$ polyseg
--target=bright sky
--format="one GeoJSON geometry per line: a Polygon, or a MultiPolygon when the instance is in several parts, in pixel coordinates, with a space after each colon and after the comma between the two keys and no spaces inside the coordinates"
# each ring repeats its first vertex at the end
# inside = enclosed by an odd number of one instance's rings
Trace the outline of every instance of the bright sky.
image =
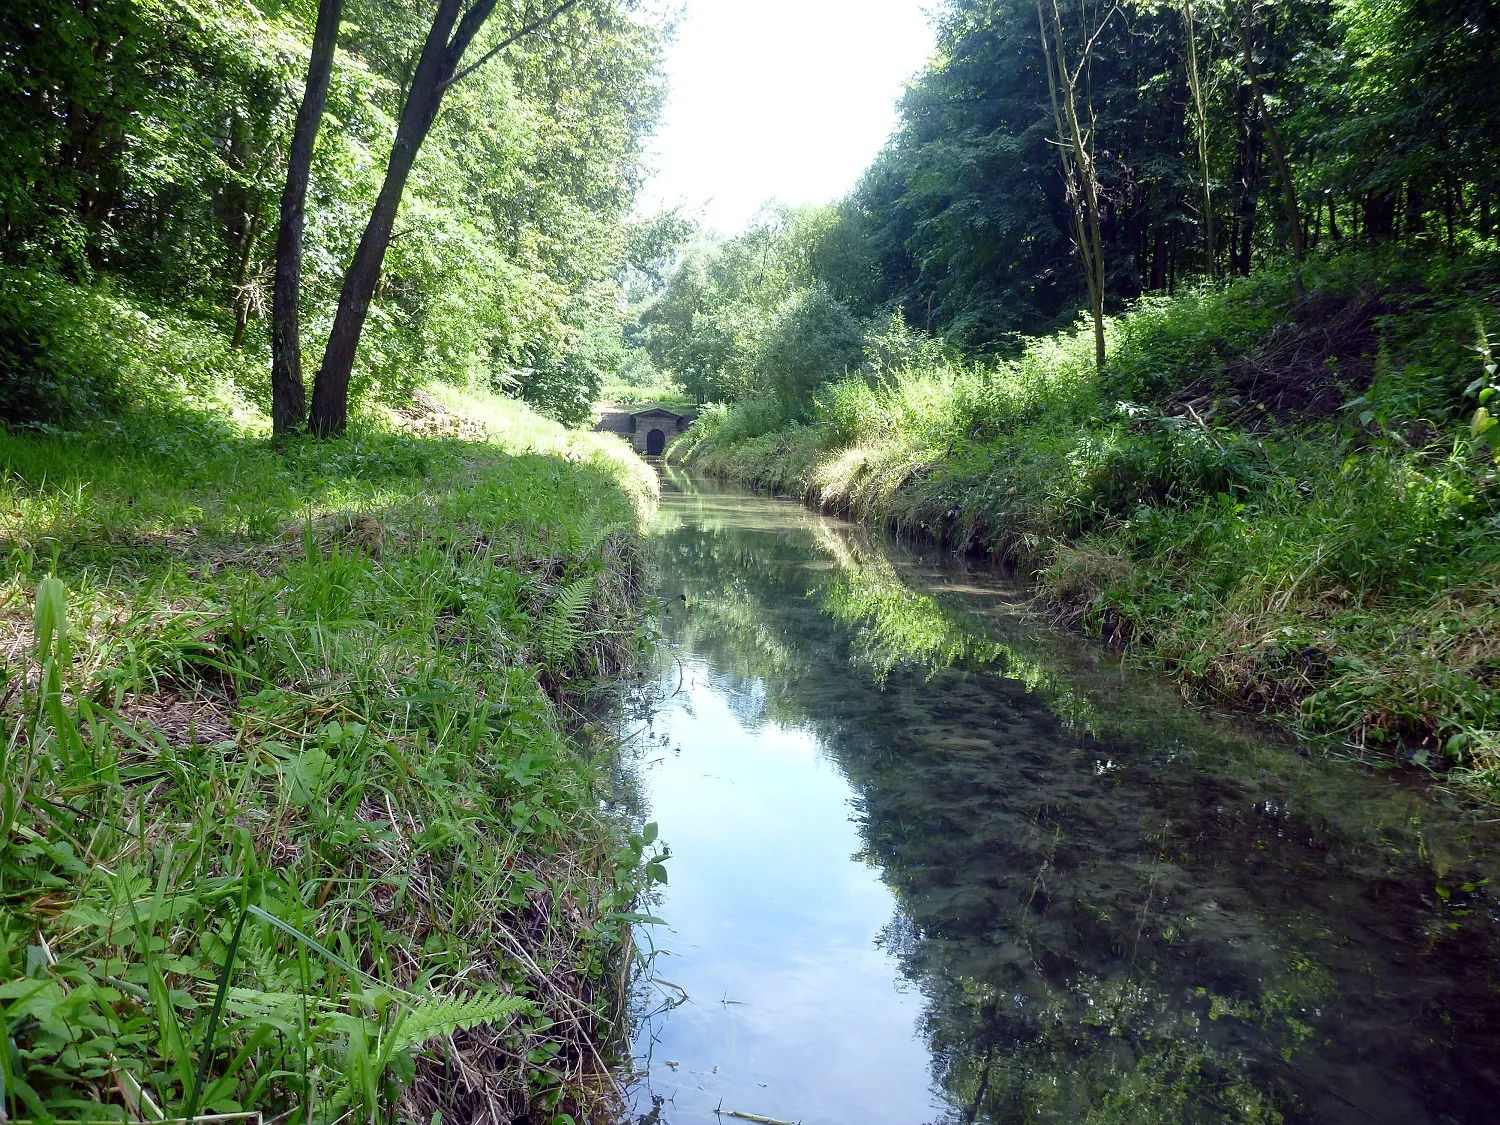
{"type": "Polygon", "coordinates": [[[686,11],[667,55],[669,102],[652,146],[654,169],[640,204],[643,213],[682,203],[693,216],[723,234],[739,233],[768,199],[793,204],[828,202],[849,190],[895,127],[895,105],[905,81],[927,61],[934,40],[921,0],[686,0],[686,11]]]}

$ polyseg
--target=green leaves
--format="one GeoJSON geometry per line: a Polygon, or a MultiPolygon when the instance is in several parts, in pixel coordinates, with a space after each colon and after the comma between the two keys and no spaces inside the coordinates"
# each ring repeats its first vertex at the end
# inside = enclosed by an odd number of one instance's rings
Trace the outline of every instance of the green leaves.
{"type": "Polygon", "coordinates": [[[560,590],[551,605],[539,631],[539,640],[542,654],[549,664],[559,664],[568,658],[585,637],[582,625],[584,616],[593,599],[597,577],[591,574],[575,580],[560,590]]]}
{"type": "Polygon", "coordinates": [[[50,576],[39,584],[36,591],[33,616],[36,653],[39,662],[50,672],[55,673],[59,665],[66,665],[71,658],[68,637],[65,589],[60,579],[50,576]]]}
{"type": "Polygon", "coordinates": [[[334,759],[321,747],[313,746],[299,754],[287,764],[283,775],[287,797],[294,804],[305,806],[309,805],[322,794],[332,780],[335,773],[334,759]]]}
{"type": "Polygon", "coordinates": [[[1482,374],[1466,388],[1465,396],[1476,398],[1478,405],[1471,418],[1470,433],[1476,441],[1488,447],[1494,460],[1500,465],[1500,422],[1490,404],[1500,410],[1500,403],[1495,402],[1500,393],[1500,377],[1497,373],[1500,363],[1496,355],[1496,345],[1480,323],[1478,327],[1478,343],[1475,348],[1482,360],[1482,374]]]}

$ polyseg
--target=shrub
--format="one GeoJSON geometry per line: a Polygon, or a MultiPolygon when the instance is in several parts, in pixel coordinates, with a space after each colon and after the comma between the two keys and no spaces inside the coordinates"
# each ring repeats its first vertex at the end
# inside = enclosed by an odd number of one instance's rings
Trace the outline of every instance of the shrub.
{"type": "Polygon", "coordinates": [[[762,382],[795,412],[801,414],[815,389],[859,366],[863,358],[864,336],[857,320],[820,282],[784,301],[762,339],[757,366],[762,382]]]}
{"type": "Polygon", "coordinates": [[[38,274],[6,271],[0,291],[0,417],[11,424],[40,424],[68,427],[116,408],[119,402],[118,361],[110,340],[91,330],[82,304],[65,285],[38,274]]]}
{"type": "Polygon", "coordinates": [[[169,312],[99,288],[81,287],[40,271],[0,270],[0,418],[13,425],[75,428],[96,419],[128,410],[179,403],[187,392],[203,393],[228,384],[260,403],[267,392],[264,355],[231,349],[227,332],[216,323],[169,312]]]}

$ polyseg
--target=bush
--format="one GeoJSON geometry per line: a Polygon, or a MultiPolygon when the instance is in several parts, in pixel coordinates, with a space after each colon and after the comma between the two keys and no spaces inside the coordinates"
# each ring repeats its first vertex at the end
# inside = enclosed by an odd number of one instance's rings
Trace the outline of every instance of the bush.
{"type": "Polygon", "coordinates": [[[804,412],[814,390],[860,366],[866,342],[858,321],[820,282],[785,300],[762,339],[757,364],[761,382],[794,411],[804,412]]]}
{"type": "Polygon", "coordinates": [[[260,403],[268,392],[264,355],[233,350],[222,326],[144,305],[104,289],[78,286],[41,271],[0,270],[0,418],[13,425],[71,428],[129,409],[174,405],[189,390],[200,393],[228,383],[260,403]]]}
{"type": "Polygon", "coordinates": [[[1303,271],[1306,296],[1298,300],[1290,269],[1268,270],[1216,287],[1208,283],[1172,296],[1144,296],[1115,322],[1104,387],[1110,397],[1141,402],[1166,399],[1195,383],[1227,398],[1237,395],[1236,372],[1259,374],[1260,394],[1275,393],[1264,377],[1297,387],[1324,378],[1347,389],[1346,400],[1360,397],[1372,420],[1385,424],[1401,419],[1449,423],[1463,408],[1462,393],[1470,378],[1475,319],[1488,322],[1500,316],[1500,262],[1488,251],[1427,256],[1391,252],[1347,251],[1309,259],[1303,271]]]}
{"type": "Polygon", "coordinates": [[[111,411],[119,405],[118,363],[109,339],[90,329],[80,302],[65,284],[39,275],[6,270],[0,290],[0,418],[11,424],[69,427],[111,411]]]}

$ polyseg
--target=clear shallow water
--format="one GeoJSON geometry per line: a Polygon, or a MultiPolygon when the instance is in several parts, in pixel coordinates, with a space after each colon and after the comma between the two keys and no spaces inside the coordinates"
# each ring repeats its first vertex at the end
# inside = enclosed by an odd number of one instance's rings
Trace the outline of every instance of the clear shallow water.
{"type": "Polygon", "coordinates": [[[652,908],[666,924],[642,929],[655,980],[639,982],[636,1111],[662,1122],[704,1121],[731,1109],[787,1121],[880,1123],[1054,1121],[1500,1122],[1500,915],[1494,828],[1407,786],[1201,719],[1168,689],[1027,615],[1024,591],[993,575],[901,549],[791,504],[668,476],[656,540],[662,592],[660,670],[628,701],[621,801],[660,826],[671,881],[652,908]]]}

